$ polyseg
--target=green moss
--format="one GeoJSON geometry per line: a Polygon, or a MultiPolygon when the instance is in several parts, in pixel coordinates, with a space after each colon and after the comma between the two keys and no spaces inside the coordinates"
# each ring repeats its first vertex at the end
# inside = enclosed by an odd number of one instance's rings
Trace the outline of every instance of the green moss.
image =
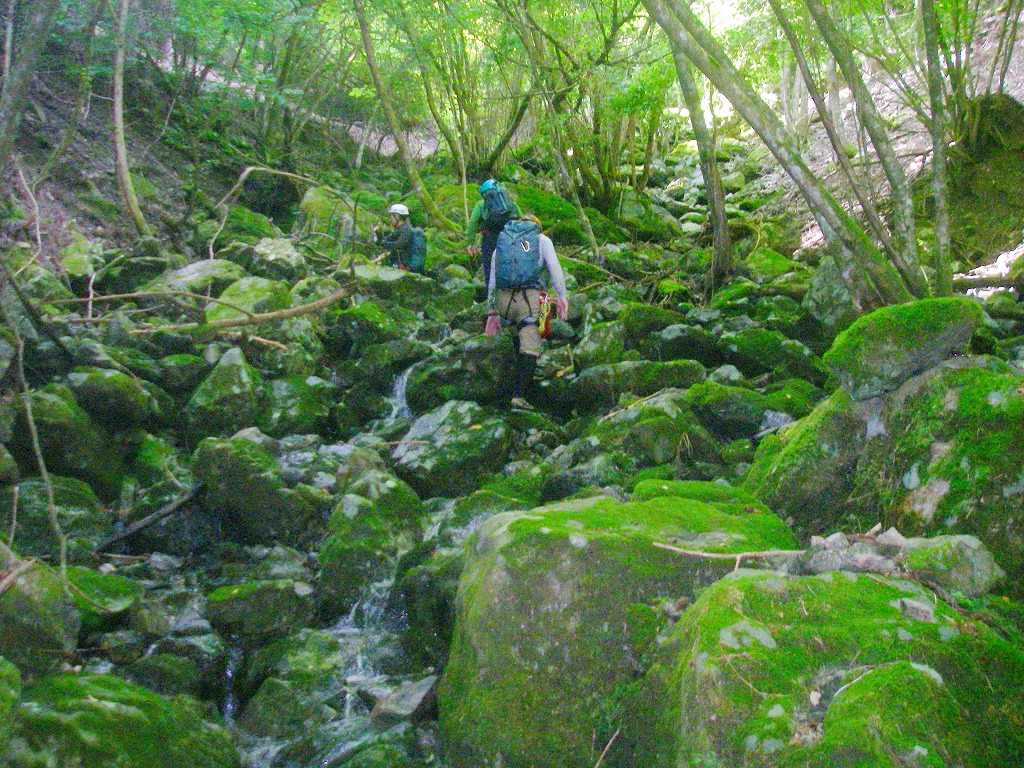
{"type": "Polygon", "coordinates": [[[1018,763],[1024,756],[1024,736],[1006,714],[1019,707],[1024,695],[1016,681],[1024,666],[1024,655],[981,625],[965,619],[911,583],[838,574],[793,579],[766,572],[725,578],[705,591],[683,617],[648,676],[655,694],[636,718],[637,763],[644,765],[711,764],[763,766],[890,766],[894,754],[913,754],[915,745],[942,762],[918,764],[981,766],[1018,763]],[[917,609],[934,610],[934,621],[916,620],[906,601],[917,609]],[[662,720],[662,728],[644,729],[644,717],[662,720]],[[669,734],[668,744],[648,737],[669,734]]]}
{"type": "Polygon", "coordinates": [[[44,679],[25,689],[22,702],[17,711],[17,724],[8,759],[12,768],[27,768],[44,765],[79,766],[83,768],[227,768],[236,768],[240,762],[230,734],[225,728],[205,720],[197,703],[184,697],[168,700],[110,675],[59,675],[44,679]]]}
{"type": "Polygon", "coordinates": [[[816,403],[823,397],[821,391],[811,383],[803,379],[787,379],[771,388],[765,395],[765,404],[768,409],[789,414],[795,419],[799,419],[810,414],[816,403]]]}
{"type": "Polygon", "coordinates": [[[685,547],[722,552],[791,546],[794,541],[782,523],[766,512],[731,514],[712,504],[676,497],[660,497],[623,505],[609,499],[592,498],[492,517],[480,527],[459,587],[459,619],[440,693],[441,730],[453,767],[491,765],[499,758],[506,766],[577,766],[581,754],[589,754],[596,712],[628,684],[662,622],[651,606],[673,594],[690,593],[733,566],[675,556],[652,546],[655,541],[685,542],[685,547]]]}
{"type": "Polygon", "coordinates": [[[75,588],[71,593],[76,606],[83,615],[82,628],[88,632],[104,631],[124,622],[128,614],[138,608],[140,599],[144,592],[143,585],[131,579],[112,574],[106,574],[83,567],[69,567],[68,578],[75,588]]]}
{"type": "Polygon", "coordinates": [[[788,273],[807,273],[807,268],[801,264],[785,257],[770,248],[762,247],[756,249],[745,257],[744,262],[754,281],[761,285],[766,285],[788,273]]]}
{"type": "MultiPolygon", "coordinates": [[[[68,552],[73,559],[89,553],[113,531],[113,516],[102,504],[87,484],[80,480],[50,475],[57,520],[67,538],[68,552]]],[[[59,559],[60,544],[50,518],[49,496],[45,484],[36,478],[21,481],[16,487],[18,498],[14,545],[23,555],[59,559]]],[[[9,531],[14,519],[14,488],[0,493],[0,526],[9,531]]]]}
{"type": "Polygon", "coordinates": [[[271,312],[291,307],[291,296],[288,283],[257,277],[245,277],[231,284],[218,296],[218,302],[208,304],[205,313],[206,321],[212,323],[228,320],[241,320],[250,315],[271,312]]]}
{"type": "Polygon", "coordinates": [[[11,734],[13,723],[12,715],[20,697],[21,687],[21,680],[19,671],[15,666],[0,656],[0,754],[6,754],[8,742],[11,734]]]}
{"type": "Polygon", "coordinates": [[[285,636],[297,630],[311,621],[313,613],[313,587],[305,582],[288,579],[277,579],[266,581],[253,581],[221,587],[207,595],[207,612],[211,623],[225,635],[239,635],[250,641],[265,641],[270,638],[285,636]]]}
{"type": "Polygon", "coordinates": [[[675,311],[638,303],[628,303],[620,313],[618,319],[624,327],[628,346],[643,351],[648,349],[651,343],[651,336],[670,326],[686,322],[686,316],[675,311]]]}
{"type": "Polygon", "coordinates": [[[132,682],[165,696],[180,695],[198,696],[202,687],[201,671],[197,663],[189,658],[167,653],[157,653],[142,657],[123,673],[132,682]]]}
{"type": "Polygon", "coordinates": [[[758,432],[768,407],[766,397],[751,389],[721,385],[715,382],[706,381],[694,385],[688,391],[684,399],[706,426],[723,439],[752,438],[758,432]]]}
{"type": "Polygon", "coordinates": [[[223,231],[217,240],[222,245],[233,240],[254,244],[263,238],[272,238],[280,236],[280,232],[268,218],[242,206],[237,205],[232,208],[223,231]]]}
{"type": "Polygon", "coordinates": [[[975,300],[958,297],[954,298],[928,299],[895,306],[885,307],[860,318],[838,336],[823,359],[826,365],[837,374],[844,387],[859,401],[894,389],[908,378],[941,362],[968,343],[974,330],[982,322],[982,310],[975,300]]]}

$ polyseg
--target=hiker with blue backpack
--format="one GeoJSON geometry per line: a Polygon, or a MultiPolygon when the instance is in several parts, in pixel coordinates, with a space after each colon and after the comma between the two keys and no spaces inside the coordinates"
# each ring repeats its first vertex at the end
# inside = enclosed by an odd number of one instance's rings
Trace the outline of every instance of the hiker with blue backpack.
{"type": "Polygon", "coordinates": [[[488,314],[485,331],[488,336],[494,336],[503,324],[515,328],[518,343],[511,404],[513,408],[533,410],[533,406],[524,397],[526,389],[533,378],[550,315],[550,305],[543,287],[543,274],[545,270],[556,295],[554,306],[558,318],[565,320],[568,315],[568,300],[563,273],[550,238],[541,233],[540,220],[529,214],[506,223],[497,238],[488,269],[488,314]]]}
{"type": "MultiPolygon", "coordinates": [[[[400,203],[395,203],[388,209],[389,219],[392,229],[379,238],[379,242],[388,252],[387,265],[405,270],[422,273],[425,265],[426,247],[425,233],[418,227],[412,227],[409,219],[410,213],[408,207],[400,203]]],[[[374,227],[374,236],[378,236],[378,227],[374,227]]]]}
{"type": "Polygon", "coordinates": [[[481,198],[476,204],[470,216],[467,229],[467,236],[470,244],[466,250],[471,256],[481,256],[485,286],[489,281],[491,256],[494,250],[498,236],[507,222],[520,217],[520,211],[507,191],[493,179],[486,179],[479,188],[481,198]],[[477,233],[481,235],[481,245],[477,246],[475,242],[477,233]]]}

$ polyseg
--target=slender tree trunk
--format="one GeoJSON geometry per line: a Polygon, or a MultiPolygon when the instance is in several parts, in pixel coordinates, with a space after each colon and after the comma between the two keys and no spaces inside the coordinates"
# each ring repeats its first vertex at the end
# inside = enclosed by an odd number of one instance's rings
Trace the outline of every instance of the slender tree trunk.
{"type": "Polygon", "coordinates": [[[414,193],[426,210],[428,216],[440,226],[452,232],[457,232],[461,230],[442,213],[423,185],[391,99],[390,94],[377,66],[374,47],[370,32],[369,24],[362,0],[353,0],[366,60],[381,106],[384,111],[392,130],[394,139],[404,162],[414,193]]]}
{"type": "Polygon", "coordinates": [[[151,237],[152,232],[145,219],[138,201],[130,174],[129,163],[125,138],[124,115],[124,70],[126,50],[128,13],[130,0],[119,0],[117,8],[117,23],[113,80],[114,90],[113,96],[115,155],[117,179],[123,198],[140,236],[151,237]]]}
{"type": "Polygon", "coordinates": [[[911,296],[900,276],[880,254],[864,231],[827,191],[817,177],[810,171],[781,122],[733,65],[727,54],[707,31],[685,3],[678,0],[644,0],[644,5],[666,33],[671,44],[679,49],[710,81],[755,131],[797,186],[820,226],[841,273],[845,275],[853,268],[861,270],[872,290],[871,295],[861,295],[852,279],[846,278],[846,284],[862,310],[907,301],[911,296]]]}
{"type": "Polygon", "coordinates": [[[39,57],[47,41],[60,5],[59,0],[29,0],[24,15],[23,29],[21,33],[14,32],[16,47],[0,93],[0,179],[6,174],[17,137],[29,84],[34,74],[39,57]]]}
{"type": "Polygon", "coordinates": [[[934,293],[939,296],[952,295],[952,271],[951,267],[947,164],[946,113],[941,63],[939,58],[938,29],[934,0],[920,0],[924,30],[931,114],[930,128],[933,152],[932,165],[932,180],[935,203],[935,219],[936,245],[932,260],[934,275],[934,293]]]}
{"type": "Polygon", "coordinates": [[[893,235],[894,245],[893,262],[899,271],[911,293],[920,298],[928,295],[929,288],[918,264],[913,204],[909,182],[891,144],[884,122],[876,107],[855,60],[852,48],[846,36],[835,24],[821,0],[805,0],[805,4],[833,55],[852,93],[861,123],[868,134],[891,188],[893,203],[893,235]]]}
{"type": "Polygon", "coordinates": [[[479,171],[484,175],[490,175],[504,151],[510,144],[527,113],[532,97],[532,92],[527,92],[521,98],[516,111],[509,121],[505,131],[498,140],[489,154],[481,161],[479,171]]]}
{"type": "Polygon", "coordinates": [[[680,51],[673,49],[673,56],[679,84],[689,116],[698,150],[700,166],[708,199],[709,218],[713,235],[712,292],[723,283],[732,267],[732,244],[728,229],[724,190],[716,157],[715,139],[708,127],[689,61],[680,51]]]}

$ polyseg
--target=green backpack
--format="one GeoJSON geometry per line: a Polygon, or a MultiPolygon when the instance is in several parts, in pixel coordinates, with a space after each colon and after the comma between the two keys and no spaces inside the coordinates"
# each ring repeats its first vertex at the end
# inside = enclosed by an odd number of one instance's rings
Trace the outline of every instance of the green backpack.
{"type": "Polygon", "coordinates": [[[422,273],[424,269],[427,250],[427,242],[425,233],[423,229],[415,226],[412,230],[412,246],[410,251],[407,265],[410,271],[422,273]]]}

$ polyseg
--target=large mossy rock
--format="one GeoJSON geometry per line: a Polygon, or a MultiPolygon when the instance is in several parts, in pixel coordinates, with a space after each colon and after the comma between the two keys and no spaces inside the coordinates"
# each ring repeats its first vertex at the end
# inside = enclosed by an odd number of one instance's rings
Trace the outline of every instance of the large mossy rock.
{"type": "Polygon", "coordinates": [[[187,405],[186,414],[193,432],[198,435],[225,434],[255,425],[263,413],[266,399],[263,382],[258,372],[248,364],[241,350],[234,346],[223,354],[215,367],[194,391],[187,405]]]}
{"type": "Polygon", "coordinates": [[[653,336],[659,333],[669,326],[685,323],[687,317],[676,311],[641,303],[627,303],[617,318],[625,330],[627,346],[647,354],[653,342],[653,336]]]}
{"type": "Polygon", "coordinates": [[[208,304],[205,311],[206,322],[214,322],[232,320],[243,320],[249,315],[271,312],[288,308],[291,304],[291,297],[287,283],[257,277],[244,277],[230,284],[220,295],[217,302],[208,304]]]}
{"type": "Polygon", "coordinates": [[[34,768],[47,765],[86,768],[237,768],[241,762],[229,730],[206,720],[199,703],[185,697],[167,699],[111,675],[59,675],[43,679],[25,689],[22,701],[16,711],[15,729],[8,757],[10,768],[34,768]]]}
{"type": "Polygon", "coordinates": [[[615,764],[655,768],[691,765],[830,768],[899,765],[984,767],[1024,762],[1024,733],[1006,714],[1024,705],[1024,691],[1018,683],[1024,671],[1024,651],[998,638],[990,629],[957,613],[916,584],[839,572],[799,578],[767,572],[738,572],[707,589],[685,613],[668,641],[662,644],[634,703],[615,764]]]}
{"type": "Polygon", "coordinates": [[[572,381],[571,390],[577,406],[585,410],[607,410],[616,406],[622,394],[631,393],[637,397],[646,397],[666,388],[685,389],[704,380],[707,376],[704,367],[695,360],[678,360],[662,363],[645,360],[637,360],[596,366],[583,371],[572,381]]]}
{"type": "Polygon", "coordinates": [[[35,675],[49,674],[60,668],[66,657],[75,649],[82,618],[72,599],[67,593],[58,573],[41,562],[33,561],[7,560],[0,558],[0,569],[10,575],[17,573],[0,597],[0,654],[18,666],[22,671],[35,675]]]}
{"type": "Polygon", "coordinates": [[[324,520],[312,497],[287,486],[282,471],[273,456],[258,445],[244,438],[207,438],[200,443],[195,455],[194,464],[198,478],[203,482],[205,490],[204,507],[219,520],[227,537],[246,545],[271,545],[278,543],[299,547],[324,532],[324,520]]]}
{"type": "Polygon", "coordinates": [[[410,408],[416,413],[422,413],[438,407],[450,400],[466,400],[486,405],[498,403],[503,397],[507,397],[514,363],[512,345],[504,333],[491,338],[482,335],[472,337],[436,356],[432,356],[414,367],[409,376],[406,393],[410,408]]]}
{"type": "Polygon", "coordinates": [[[626,336],[625,329],[622,323],[613,321],[596,324],[587,332],[573,350],[574,367],[579,372],[598,365],[617,363],[623,361],[626,354],[626,336]]]}
{"type": "Polygon", "coordinates": [[[139,379],[117,370],[91,367],[78,367],[66,377],[77,401],[91,416],[110,430],[115,432],[124,430],[140,425],[150,418],[161,414],[162,410],[159,401],[150,388],[139,379]]]}
{"type": "Polygon", "coordinates": [[[652,343],[653,356],[662,360],[689,359],[696,360],[711,368],[716,368],[725,362],[724,354],[712,333],[699,326],[679,323],[664,328],[654,336],[652,343]]]}
{"type": "Polygon", "coordinates": [[[510,432],[504,420],[493,416],[475,403],[466,401],[451,401],[419,418],[391,453],[396,472],[425,498],[436,496],[456,497],[463,494],[466,488],[475,486],[481,478],[499,469],[507,460],[510,441],[510,432]]]}
{"type": "Polygon", "coordinates": [[[602,724],[609,703],[635,676],[664,619],[659,607],[666,599],[689,595],[718,579],[734,565],[726,561],[680,557],[653,546],[654,542],[685,542],[685,548],[717,552],[733,552],[792,547],[795,541],[783,523],[764,508],[739,511],[733,506],[664,495],[625,505],[602,497],[542,507],[526,513],[504,513],[488,519],[477,531],[459,587],[459,606],[454,640],[440,690],[440,728],[449,766],[455,767],[558,768],[588,764],[596,728],[607,742],[602,724]]]}
{"type": "Polygon", "coordinates": [[[694,412],[711,431],[723,440],[746,438],[752,438],[759,432],[765,420],[765,414],[770,410],[765,396],[752,389],[722,385],[714,382],[703,382],[690,388],[685,399],[694,412]]]}
{"type": "MultiPolygon", "coordinates": [[[[105,497],[116,495],[125,474],[121,453],[106,431],[93,420],[78,404],[72,392],[67,387],[52,385],[42,390],[33,391],[30,396],[32,416],[37,430],[41,452],[49,470],[54,473],[77,478],[87,483],[97,492],[105,497]]],[[[36,474],[37,466],[24,404],[17,406],[10,447],[27,474],[36,474]]]]}
{"type": "Polygon", "coordinates": [[[266,407],[258,422],[259,429],[268,435],[279,438],[294,434],[312,434],[326,432],[329,426],[332,407],[336,388],[327,381],[316,376],[297,375],[269,381],[266,385],[266,407]]]}
{"type": "MultiPolygon", "coordinates": [[[[57,520],[67,541],[68,556],[73,559],[91,552],[104,539],[113,533],[114,517],[101,503],[88,485],[80,480],[50,475],[57,520]]],[[[51,520],[49,498],[45,484],[40,479],[27,479],[16,485],[17,499],[16,516],[12,492],[0,493],[0,526],[9,531],[12,522],[16,522],[14,543],[15,549],[26,556],[49,558],[53,562],[59,562],[60,542],[51,520]]]]}
{"type": "Polygon", "coordinates": [[[246,276],[245,270],[240,266],[229,261],[220,259],[203,259],[176,270],[164,274],[145,287],[146,291],[159,291],[163,290],[180,291],[195,294],[218,294],[234,282],[246,276]]]}
{"type": "Polygon", "coordinates": [[[309,623],[313,617],[314,609],[313,587],[308,583],[291,579],[276,579],[268,581],[253,581],[221,587],[207,595],[207,613],[211,625],[223,635],[239,637],[248,644],[253,645],[289,635],[309,623]]]}
{"type": "Polygon", "coordinates": [[[845,503],[853,486],[859,457],[867,436],[868,418],[843,389],[838,391],[817,406],[811,414],[763,440],[744,479],[743,487],[766,503],[802,534],[826,533],[847,525],[847,529],[859,529],[859,521],[851,520],[845,503]]]}
{"type": "Polygon", "coordinates": [[[727,361],[735,366],[747,376],[758,376],[768,373],[774,373],[781,376],[803,378],[818,386],[824,384],[829,374],[821,360],[804,343],[784,337],[781,332],[759,328],[749,328],[744,330],[723,333],[719,340],[727,361]]]}
{"type": "Polygon", "coordinates": [[[896,389],[909,378],[938,364],[966,346],[983,315],[980,305],[971,299],[961,298],[924,299],[923,300],[880,309],[859,319],[837,337],[831,348],[824,357],[824,362],[838,377],[843,387],[856,400],[865,400],[896,389]]]}

